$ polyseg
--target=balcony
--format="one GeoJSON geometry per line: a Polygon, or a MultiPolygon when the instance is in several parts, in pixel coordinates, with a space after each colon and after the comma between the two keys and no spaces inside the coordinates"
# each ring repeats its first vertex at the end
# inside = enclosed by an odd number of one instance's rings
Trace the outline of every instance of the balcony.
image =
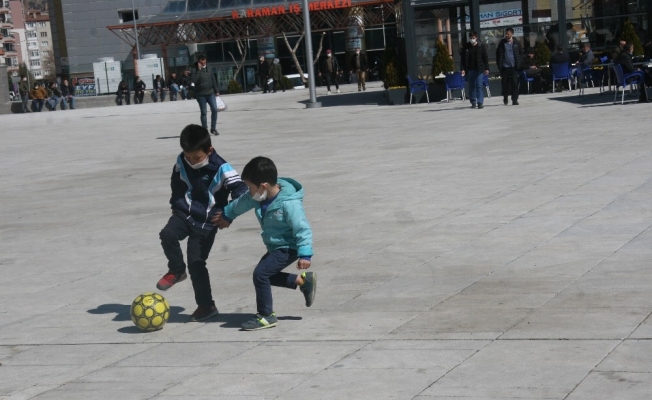
{"type": "Polygon", "coordinates": [[[6,55],[5,54],[5,50],[1,48],[0,49],[0,56],[6,55]]]}
{"type": "Polygon", "coordinates": [[[27,49],[30,50],[39,50],[39,46],[37,45],[33,45],[35,46],[28,46],[27,49]]]}
{"type": "Polygon", "coordinates": [[[34,26],[30,26],[29,24],[25,24],[25,30],[31,32],[36,30],[36,27],[34,26]]]}
{"type": "Polygon", "coordinates": [[[3,39],[4,37],[4,42],[7,43],[15,43],[15,39],[13,35],[14,34],[10,34],[6,36],[3,36],[1,33],[0,35],[0,39],[3,39]]]}
{"type": "Polygon", "coordinates": [[[40,60],[41,58],[40,54],[39,56],[31,56],[30,54],[29,59],[30,60],[40,60]]]}

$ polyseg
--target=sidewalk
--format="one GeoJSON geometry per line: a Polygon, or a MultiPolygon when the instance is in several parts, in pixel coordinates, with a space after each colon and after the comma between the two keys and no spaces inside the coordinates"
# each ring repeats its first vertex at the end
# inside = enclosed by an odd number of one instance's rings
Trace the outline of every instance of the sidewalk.
{"type": "Polygon", "coordinates": [[[255,217],[249,213],[218,234],[208,263],[219,316],[205,323],[187,322],[195,306],[190,279],[163,293],[172,306],[172,316],[163,330],[149,334],[138,331],[129,319],[129,305],[138,294],[152,290],[167,268],[157,235],[169,217],[169,178],[179,149],[178,134],[186,124],[200,122],[195,100],[23,115],[1,115],[0,235],[0,399],[151,399],[162,400],[345,399],[496,400],[500,399],[645,400],[652,398],[652,201],[652,139],[649,104],[609,105],[614,98],[590,88],[582,101],[575,92],[521,96],[519,106],[503,106],[500,95],[487,100],[483,110],[471,110],[468,101],[385,107],[378,81],[359,94],[355,85],[342,85],[342,95],[318,96],[327,107],[305,110],[306,90],[224,96],[230,110],[219,115],[215,149],[239,171],[255,155],[272,157],[283,176],[294,177],[306,187],[305,207],[315,235],[313,267],[320,279],[315,305],[305,309],[301,292],[275,289],[275,310],[280,320],[276,328],[255,332],[241,332],[238,326],[256,311],[251,272],[264,251],[255,217]]]}

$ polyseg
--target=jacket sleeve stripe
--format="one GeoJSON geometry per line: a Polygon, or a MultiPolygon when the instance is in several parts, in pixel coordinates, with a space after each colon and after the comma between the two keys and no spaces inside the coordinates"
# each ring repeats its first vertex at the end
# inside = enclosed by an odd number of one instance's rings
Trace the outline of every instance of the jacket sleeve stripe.
{"type": "Polygon", "coordinates": [[[183,161],[180,154],[177,159],[177,163],[180,173],[180,177],[182,181],[186,183],[188,189],[185,194],[185,200],[188,205],[189,213],[191,207],[192,201],[192,197],[191,193],[193,188],[188,178],[183,161]]]}

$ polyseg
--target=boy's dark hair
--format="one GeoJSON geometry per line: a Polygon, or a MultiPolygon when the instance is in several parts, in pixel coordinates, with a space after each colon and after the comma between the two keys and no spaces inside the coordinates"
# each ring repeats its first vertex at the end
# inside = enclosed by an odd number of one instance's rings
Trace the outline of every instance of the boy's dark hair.
{"type": "Polygon", "coordinates": [[[244,168],[241,175],[241,178],[250,182],[258,186],[263,183],[267,183],[271,185],[276,185],[278,175],[276,167],[272,160],[266,157],[258,156],[249,161],[244,168]]]}
{"type": "Polygon", "coordinates": [[[512,34],[514,33],[514,29],[511,27],[507,27],[509,28],[506,28],[505,32],[511,32],[512,34]]]}
{"type": "Polygon", "coordinates": [[[180,135],[180,145],[184,152],[192,152],[201,150],[208,154],[212,145],[210,135],[208,130],[199,125],[194,124],[190,124],[183,129],[180,135]]]}
{"type": "Polygon", "coordinates": [[[558,44],[556,48],[558,52],[563,52],[563,50],[564,50],[562,45],[560,44],[559,46],[558,44]]]}
{"type": "Polygon", "coordinates": [[[471,31],[469,34],[469,38],[474,37],[476,37],[477,39],[478,35],[476,31],[471,31]]]}
{"type": "Polygon", "coordinates": [[[204,54],[200,54],[197,59],[199,60],[197,61],[206,60],[206,56],[204,54]]]}

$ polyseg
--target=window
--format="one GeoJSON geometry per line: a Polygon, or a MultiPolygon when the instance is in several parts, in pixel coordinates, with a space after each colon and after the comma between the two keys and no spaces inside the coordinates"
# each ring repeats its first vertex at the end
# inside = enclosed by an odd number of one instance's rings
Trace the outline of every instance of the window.
{"type": "Polygon", "coordinates": [[[25,24],[26,28],[30,29],[34,29],[35,28],[35,24],[33,23],[27,23],[25,24]]]}
{"type": "Polygon", "coordinates": [[[139,18],[138,10],[135,10],[135,14],[130,8],[130,10],[126,10],[118,11],[118,15],[120,23],[124,23],[134,21],[134,14],[135,16],[135,20],[138,20],[139,18]]]}
{"type": "Polygon", "coordinates": [[[30,60],[30,66],[40,66],[40,60],[30,60]]]}
{"type": "Polygon", "coordinates": [[[38,50],[34,51],[30,51],[29,54],[30,52],[30,57],[39,57],[40,55],[38,50]]]}
{"type": "Polygon", "coordinates": [[[29,42],[28,43],[28,48],[38,48],[38,42],[31,41],[29,42]]]}
{"type": "Polygon", "coordinates": [[[43,73],[45,76],[49,76],[53,74],[52,73],[50,70],[47,70],[43,71],[43,73]]]}
{"type": "Polygon", "coordinates": [[[32,32],[28,31],[26,34],[26,37],[29,38],[36,38],[37,36],[36,32],[32,32]]]}
{"type": "Polygon", "coordinates": [[[10,43],[4,43],[3,46],[5,51],[9,52],[11,51],[15,51],[14,45],[10,43]]]}
{"type": "Polygon", "coordinates": [[[46,37],[48,36],[47,33],[48,32],[41,32],[40,35],[42,37],[46,37]]]}
{"type": "Polygon", "coordinates": [[[45,28],[46,26],[46,22],[39,22],[39,27],[45,28]]]}
{"type": "Polygon", "coordinates": [[[42,47],[47,47],[49,46],[49,42],[47,41],[42,41],[41,44],[42,47]]]}
{"type": "Polygon", "coordinates": [[[5,64],[6,65],[12,65],[10,64],[11,62],[11,58],[4,58],[5,64]]]}
{"type": "Polygon", "coordinates": [[[44,50],[40,52],[42,56],[46,57],[50,55],[50,51],[46,50],[44,50]]]}

